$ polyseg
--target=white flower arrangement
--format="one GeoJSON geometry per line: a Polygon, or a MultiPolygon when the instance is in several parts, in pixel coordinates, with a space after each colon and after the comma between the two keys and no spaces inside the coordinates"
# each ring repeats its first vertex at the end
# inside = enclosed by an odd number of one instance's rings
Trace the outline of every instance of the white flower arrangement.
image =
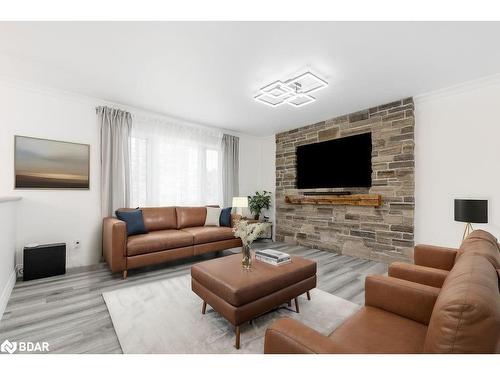
{"type": "Polygon", "coordinates": [[[233,230],[235,237],[239,237],[242,240],[243,246],[248,246],[255,240],[263,233],[264,233],[269,224],[269,223],[260,222],[258,223],[249,223],[245,220],[238,220],[235,224],[233,230]]]}

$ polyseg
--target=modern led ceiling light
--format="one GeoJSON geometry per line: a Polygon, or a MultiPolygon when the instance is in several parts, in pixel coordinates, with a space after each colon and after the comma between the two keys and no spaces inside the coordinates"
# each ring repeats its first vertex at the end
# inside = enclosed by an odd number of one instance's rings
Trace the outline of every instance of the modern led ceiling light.
{"type": "Polygon", "coordinates": [[[316,100],[313,96],[303,94],[300,94],[296,95],[287,101],[287,103],[293,106],[298,107],[314,102],[316,100]]]}
{"type": "Polygon", "coordinates": [[[278,80],[260,89],[260,94],[255,97],[255,99],[265,104],[272,106],[276,106],[282,104],[286,100],[293,96],[293,90],[287,84],[283,82],[278,80]]]}
{"type": "Polygon", "coordinates": [[[254,99],[264,104],[275,107],[285,103],[295,107],[299,107],[313,102],[317,99],[309,94],[326,87],[328,83],[316,75],[309,71],[285,81],[277,80],[263,87],[259,90],[260,92],[254,99]]]}
{"type": "Polygon", "coordinates": [[[287,81],[287,83],[293,90],[297,86],[299,86],[301,90],[301,93],[307,94],[318,90],[327,87],[328,83],[322,79],[312,73],[308,71],[308,72],[302,74],[292,79],[287,81]]]}

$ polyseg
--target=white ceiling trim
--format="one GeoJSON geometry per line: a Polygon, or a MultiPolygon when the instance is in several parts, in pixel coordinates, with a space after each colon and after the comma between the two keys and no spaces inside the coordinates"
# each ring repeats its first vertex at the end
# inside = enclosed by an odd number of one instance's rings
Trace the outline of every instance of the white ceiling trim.
{"type": "Polygon", "coordinates": [[[500,74],[494,74],[477,79],[468,81],[440,89],[425,93],[414,96],[414,102],[423,102],[437,98],[455,95],[470,91],[477,90],[494,85],[500,85],[500,74]]]}
{"type": "Polygon", "coordinates": [[[10,87],[38,94],[67,100],[68,98],[75,101],[95,106],[108,106],[129,112],[135,117],[139,117],[141,120],[150,119],[156,119],[162,122],[169,122],[177,125],[193,127],[212,130],[217,130],[227,134],[238,136],[246,136],[260,138],[253,135],[242,132],[238,132],[234,130],[211,126],[178,118],[153,111],[121,103],[111,101],[74,92],[26,81],[19,80],[6,77],[0,77],[0,84],[10,87]]]}

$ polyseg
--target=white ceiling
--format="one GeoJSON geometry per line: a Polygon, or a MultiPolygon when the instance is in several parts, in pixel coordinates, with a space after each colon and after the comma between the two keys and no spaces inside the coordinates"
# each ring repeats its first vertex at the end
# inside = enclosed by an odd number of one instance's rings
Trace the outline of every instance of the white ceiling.
{"type": "Polygon", "coordinates": [[[334,117],[343,114],[500,72],[499,23],[442,23],[298,22],[61,22],[30,23],[26,22],[0,22],[0,75],[75,92],[161,113],[182,119],[256,135],[267,135],[334,117]],[[309,68],[321,76],[331,84],[316,94],[318,101],[299,109],[287,105],[272,108],[252,100],[260,87],[274,80],[287,78],[309,68]]]}

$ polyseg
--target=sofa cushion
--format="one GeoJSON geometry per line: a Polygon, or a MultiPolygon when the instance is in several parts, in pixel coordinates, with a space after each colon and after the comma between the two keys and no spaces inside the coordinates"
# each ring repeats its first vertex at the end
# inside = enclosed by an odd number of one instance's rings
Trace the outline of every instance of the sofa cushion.
{"type": "Polygon", "coordinates": [[[154,231],[168,229],[176,229],[177,226],[176,211],[175,207],[144,207],[146,208],[141,208],[143,212],[144,223],[148,231],[154,231]]]}
{"type": "Polygon", "coordinates": [[[194,244],[200,244],[231,239],[235,238],[233,233],[232,228],[224,227],[196,227],[184,228],[181,230],[190,233],[194,238],[194,244]]]}
{"type": "Polygon", "coordinates": [[[189,246],[193,246],[193,235],[187,232],[169,229],[165,230],[154,231],[147,234],[138,235],[129,237],[127,241],[127,255],[131,256],[165,250],[189,246]]]}
{"type": "Polygon", "coordinates": [[[230,227],[232,226],[231,219],[231,215],[232,207],[226,207],[228,208],[223,208],[221,211],[219,222],[219,225],[225,227],[230,227]]]}
{"type": "Polygon", "coordinates": [[[363,308],[345,322],[330,335],[330,339],[337,343],[344,348],[350,353],[387,353],[391,354],[414,353],[421,353],[423,349],[427,327],[426,325],[374,307],[367,306],[363,308]]]}
{"type": "Polygon", "coordinates": [[[218,227],[220,226],[219,222],[221,213],[221,209],[219,208],[210,207],[206,207],[206,217],[205,221],[204,226],[213,226],[218,227]]]}
{"type": "Polygon", "coordinates": [[[142,210],[136,209],[135,210],[119,211],[121,210],[114,211],[118,219],[124,221],[126,225],[127,236],[149,233],[144,223],[142,210]]]}
{"type": "Polygon", "coordinates": [[[190,227],[197,227],[204,226],[206,215],[206,207],[176,207],[177,225],[177,229],[180,229],[190,227]]]}
{"type": "Polygon", "coordinates": [[[436,302],[430,321],[424,349],[428,353],[499,353],[500,347],[500,297],[497,271],[485,257],[473,254],[461,257],[450,272],[444,283],[436,302]]]}
{"type": "Polygon", "coordinates": [[[488,232],[481,230],[475,230],[464,240],[457,253],[455,262],[458,262],[459,259],[464,256],[475,255],[480,255],[486,258],[496,269],[500,268],[500,249],[496,238],[488,232]]]}

